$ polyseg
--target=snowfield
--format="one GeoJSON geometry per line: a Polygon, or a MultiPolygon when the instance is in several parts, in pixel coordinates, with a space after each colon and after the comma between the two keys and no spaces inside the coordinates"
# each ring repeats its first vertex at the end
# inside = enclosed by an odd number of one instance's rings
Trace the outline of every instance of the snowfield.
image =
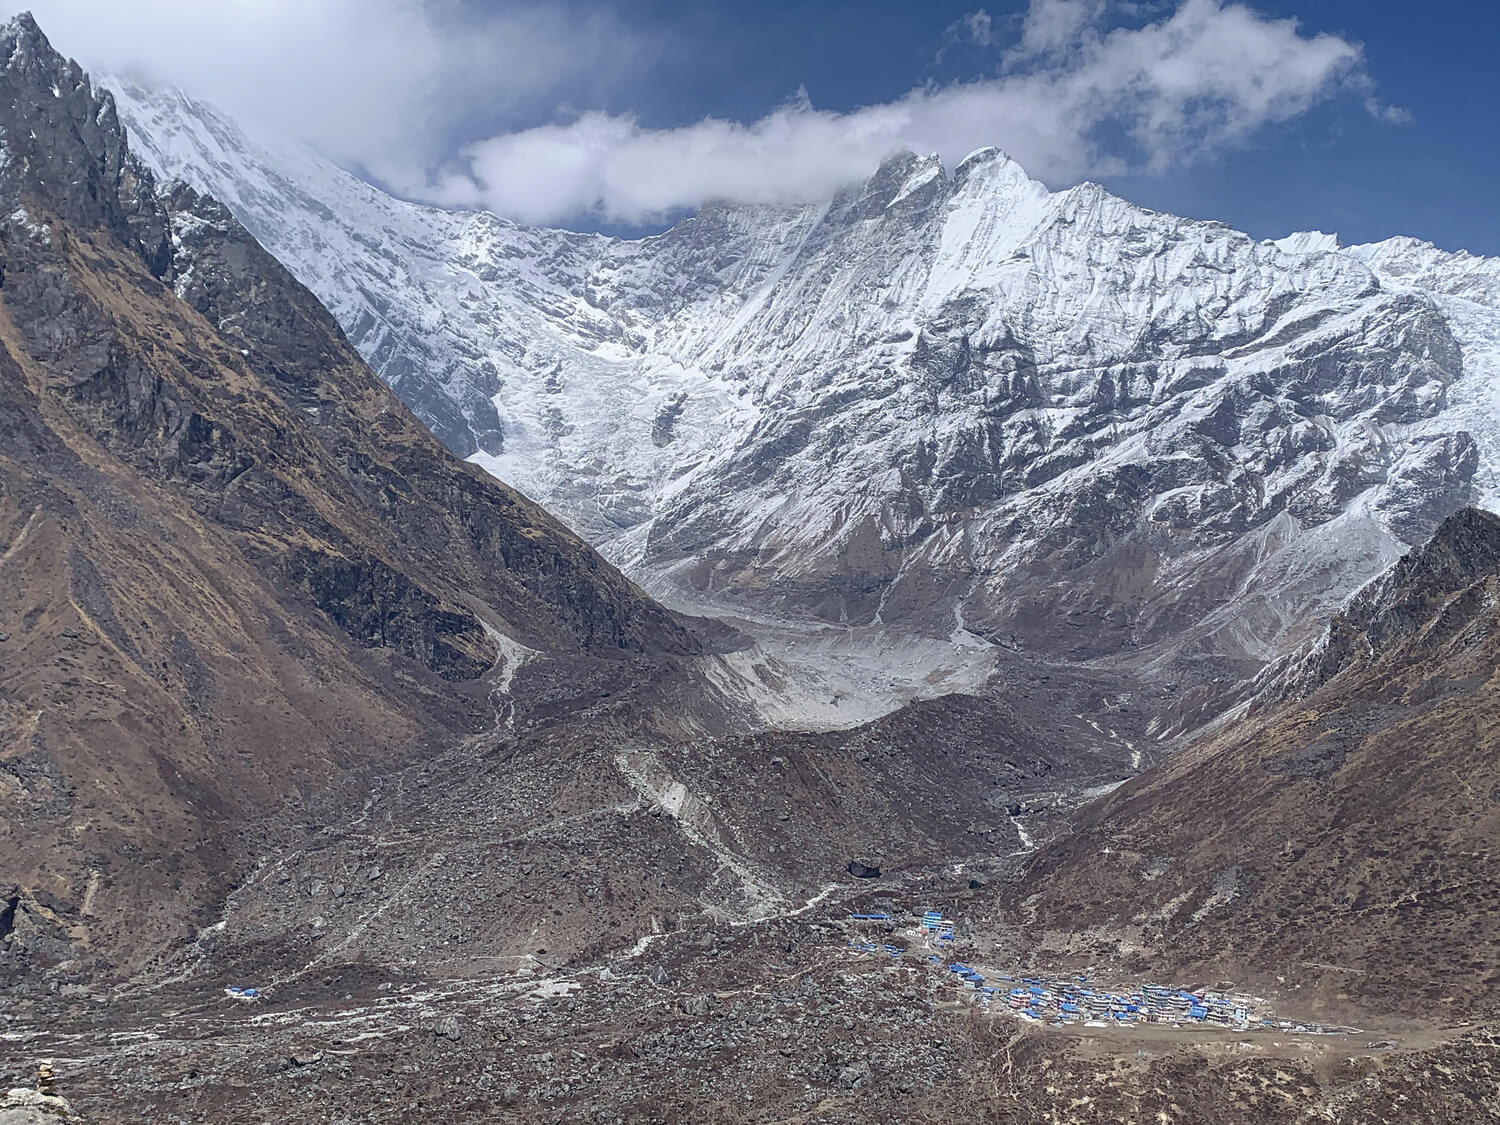
{"type": "MultiPolygon", "coordinates": [[[[1310,624],[1465,502],[1500,503],[1500,263],[1402,238],[1351,248],[1317,231],[1264,243],[1219,224],[1145,211],[1090,183],[1052,193],[997,149],[980,150],[949,171],[934,158],[902,153],[825,205],[786,208],[713,206],[658,236],[636,241],[520,226],[488,214],[452,213],[395,200],[304,148],[259,144],[218,112],[183,95],[110,80],[137,151],[158,171],[218,196],[332,310],[362,354],[449,446],[549,506],[657,595],[700,610],[1043,651],[1063,658],[1122,658],[1166,676],[1241,677],[1307,636],[1310,624]]],[[[970,683],[973,655],[962,645],[923,674],[970,683]]]]}

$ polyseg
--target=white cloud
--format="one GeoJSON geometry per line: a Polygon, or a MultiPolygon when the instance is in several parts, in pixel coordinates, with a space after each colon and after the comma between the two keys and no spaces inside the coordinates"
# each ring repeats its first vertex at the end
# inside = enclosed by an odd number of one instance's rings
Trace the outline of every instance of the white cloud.
{"type": "Polygon", "coordinates": [[[979,47],[989,47],[995,43],[994,21],[986,9],[979,9],[966,15],[961,22],[969,40],[979,47]]]}
{"type": "Polygon", "coordinates": [[[561,105],[594,106],[638,78],[663,46],[609,13],[618,0],[514,0],[478,5],[469,0],[17,0],[29,4],[56,45],[94,67],[135,72],[215,101],[244,122],[308,140],[338,161],[359,166],[407,196],[453,206],[482,207],[529,222],[557,222],[588,217],[642,224],[716,198],[759,203],[815,200],[867,175],[896,148],[940,153],[951,162],[980,146],[997,144],[1053,185],[1134,170],[1159,172],[1247,141],[1262,129],[1293,118],[1340,90],[1352,93],[1380,120],[1400,122],[1405,112],[1377,101],[1358,45],[1333,35],[1305,35],[1295,21],[1270,19],[1229,0],[1182,0],[1169,10],[1128,0],[1032,0],[1024,18],[1003,24],[978,8],[949,30],[973,47],[996,48],[994,74],[974,81],[919,87],[890,102],[840,113],[817,109],[804,94],[750,123],[707,118],[678,128],[651,129],[629,116],[563,111],[561,105]],[[516,130],[514,122],[550,119],[551,124],[516,130]]]}
{"type": "Polygon", "coordinates": [[[986,49],[995,46],[1001,37],[996,28],[995,21],[986,9],[981,8],[965,14],[948,26],[942,38],[942,43],[935,55],[935,62],[941,65],[952,48],[959,46],[986,49]]]}
{"type": "Polygon", "coordinates": [[[869,174],[884,156],[899,148],[941,153],[950,163],[978,147],[997,143],[1040,178],[1055,183],[1132,171],[1160,172],[1248,141],[1260,130],[1296,117],[1341,89],[1365,94],[1371,111],[1386,120],[1399,113],[1374,102],[1359,45],[1330,34],[1306,35],[1294,20],[1272,19],[1225,0],[1187,0],[1151,23],[1111,28],[1107,0],[1032,0],[1018,43],[1006,53],[996,77],[941,87],[922,86],[891,102],[839,114],[814,108],[804,96],[749,124],[711,119],[672,129],[647,129],[631,118],[588,112],[571,121],[493,137],[466,147],[460,167],[434,182],[407,181],[402,190],[449,205],[485,207],[528,222],[553,222],[590,214],[614,222],[643,222],[714,199],[760,202],[811,201],[869,174]]]}
{"type": "Polygon", "coordinates": [[[537,101],[551,109],[561,97],[626,73],[640,60],[644,45],[601,6],[543,0],[520,0],[486,12],[460,0],[14,0],[0,0],[0,11],[30,8],[55,46],[96,70],[121,72],[178,87],[216,103],[247,124],[309,141],[337,160],[364,165],[379,174],[413,175],[414,169],[451,155],[453,130],[479,116],[492,124],[537,101]]]}
{"type": "Polygon", "coordinates": [[[1033,56],[1055,55],[1070,50],[1078,50],[1085,42],[1096,40],[1098,28],[1106,10],[1106,0],[1039,0],[1030,5],[1023,23],[1021,41],[1008,57],[1012,60],[1033,56]]]}

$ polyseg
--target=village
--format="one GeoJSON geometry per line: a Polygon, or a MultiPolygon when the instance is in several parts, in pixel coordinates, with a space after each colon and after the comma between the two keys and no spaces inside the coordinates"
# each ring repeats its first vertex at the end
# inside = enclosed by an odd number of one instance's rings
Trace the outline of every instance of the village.
{"type": "Polygon", "coordinates": [[[1267,999],[1242,993],[1144,983],[1132,987],[1104,986],[1086,975],[1065,976],[999,971],[953,958],[957,923],[935,909],[909,913],[878,911],[849,914],[843,926],[854,934],[846,944],[854,957],[876,956],[907,965],[914,961],[943,976],[943,982],[984,1010],[1008,1014],[1022,1021],[1048,1025],[1130,1029],[1141,1025],[1245,1031],[1273,1031],[1326,1035],[1357,1034],[1359,1029],[1276,1018],[1267,1009],[1267,999]]]}

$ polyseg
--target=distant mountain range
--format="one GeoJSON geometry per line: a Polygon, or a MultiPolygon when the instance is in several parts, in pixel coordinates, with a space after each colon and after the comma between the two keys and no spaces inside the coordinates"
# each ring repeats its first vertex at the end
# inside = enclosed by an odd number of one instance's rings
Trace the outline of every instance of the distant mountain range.
{"type": "Polygon", "coordinates": [[[1114,657],[1173,682],[1243,678],[1306,638],[1322,616],[1463,505],[1500,498],[1500,263],[1403,239],[1347,248],[1319,233],[1260,243],[1223,225],[1146,211],[1089,184],[1052,194],[998,150],[979,151],[950,171],[933,158],[902,154],[825,205],[789,208],[712,206],[660,236],[634,241],[519,226],[487,214],[457,214],[395,200],[304,148],[259,144],[225,116],[186,95],[113,80],[123,121],[152,169],[214,194],[329,307],[368,362],[446,443],[554,510],[640,581],[674,602],[987,641],[1071,658],[1114,657]]]}
{"type": "Polygon", "coordinates": [[[112,98],[54,50],[29,16],[0,27],[0,577],[0,984],[24,996],[106,980],[163,981],[200,960],[292,972],[329,948],[381,959],[469,962],[449,929],[484,934],[486,955],[522,960],[539,947],[568,958],[614,951],[665,918],[761,920],[840,887],[855,850],[872,862],[942,864],[978,836],[998,850],[1020,840],[1006,805],[1045,800],[1039,818],[1055,823],[1076,790],[1123,776],[1124,744],[1081,718],[1117,684],[1089,674],[1023,669],[1006,700],[955,696],[839,736],[764,731],[755,668],[730,661],[749,642],[732,628],[665,609],[536,504],[444,448],[355,354],[333,317],[215,200],[182,183],[160,184],[129,147],[112,98]],[[616,866],[604,897],[559,898],[548,888],[596,850],[616,866]],[[389,868],[417,901],[387,913],[379,880],[389,868]],[[933,738],[965,750],[929,755],[933,738]],[[1058,706],[1019,707],[1033,692],[1058,706]]]}

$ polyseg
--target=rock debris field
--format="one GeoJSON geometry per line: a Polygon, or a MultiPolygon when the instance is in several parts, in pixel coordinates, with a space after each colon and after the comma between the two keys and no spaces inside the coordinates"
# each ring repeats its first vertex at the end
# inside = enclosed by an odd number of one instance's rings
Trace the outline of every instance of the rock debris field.
{"type": "MultiPolygon", "coordinates": [[[[144,996],[102,993],[26,1001],[0,1016],[0,1085],[26,1083],[40,1058],[55,1059],[58,1091],[87,1122],[404,1121],[439,1107],[451,1121],[781,1121],[816,1112],[820,1121],[862,1120],[877,1105],[896,1120],[926,1120],[956,1099],[975,1107],[974,1120],[1047,1121],[1075,1094],[1097,1106],[1066,1121],[1114,1121],[1114,1108],[1171,1104],[1183,1074],[1217,1074],[1222,1088],[1260,1099],[1262,1082],[1285,1085],[1296,1104],[1315,1105],[1338,1089],[1321,1075],[1351,1056],[1392,1062],[1407,1058],[1396,1038],[1273,1020],[1277,1035],[1253,1033],[1268,1018],[1261,1005],[1248,1005],[1242,1027],[1220,1022],[1218,994],[1110,987],[1032,970],[1005,982],[955,921],[862,906],[853,899],[814,914],[741,925],[722,923],[663,934],[643,947],[585,966],[441,980],[364,964],[331,965],[292,984],[263,988],[248,980],[185,983],[144,996]],[[1091,1018],[1137,998],[1136,1022],[1091,1018]],[[1103,1088],[1096,1081],[1098,1051],[1116,1061],[1103,1088]],[[1015,989],[1026,989],[1024,1010],[1010,1006],[1015,989]],[[1207,1009],[1196,1021],[1184,1005],[1207,1009]]],[[[1493,1048],[1434,1040],[1438,1049],[1485,1053],[1493,1048]]],[[[1258,1110],[1226,1121],[1271,1121],[1258,1110]]]]}

